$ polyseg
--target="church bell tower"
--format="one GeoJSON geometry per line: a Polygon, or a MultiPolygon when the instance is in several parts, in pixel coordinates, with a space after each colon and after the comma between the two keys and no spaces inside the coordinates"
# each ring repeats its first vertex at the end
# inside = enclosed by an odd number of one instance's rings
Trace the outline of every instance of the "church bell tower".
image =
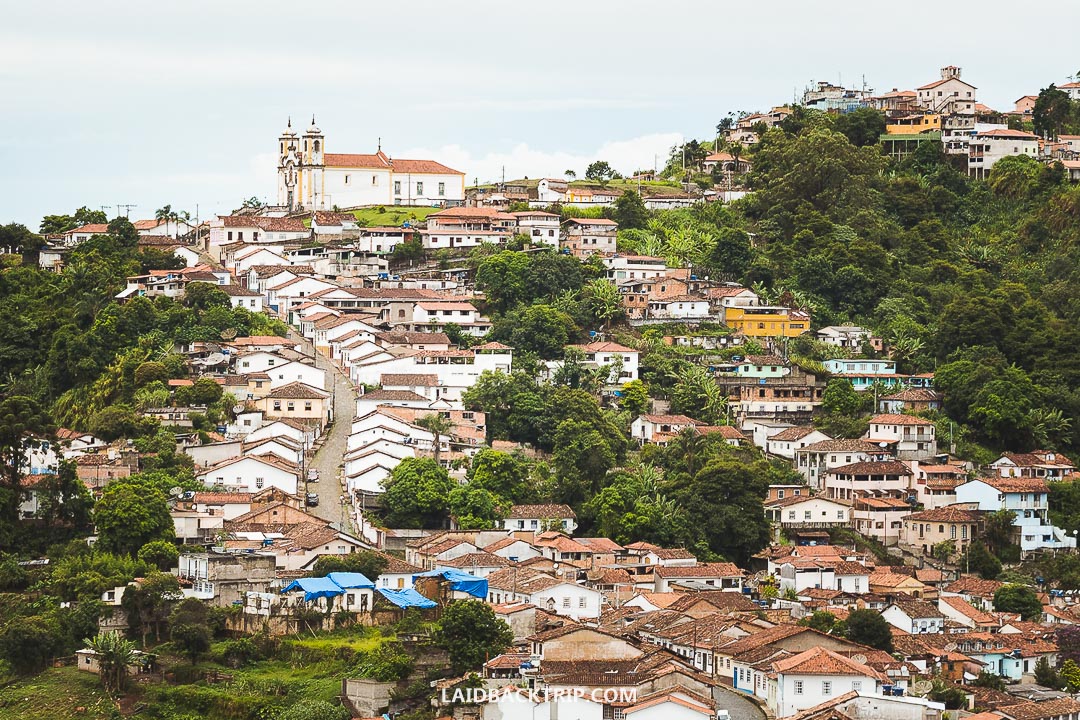
{"type": "Polygon", "coordinates": [[[300,155],[297,135],[292,127],[290,118],[286,129],[279,137],[278,160],[278,205],[287,207],[291,210],[295,209],[300,201],[300,195],[298,190],[301,180],[300,166],[302,161],[300,155]]]}

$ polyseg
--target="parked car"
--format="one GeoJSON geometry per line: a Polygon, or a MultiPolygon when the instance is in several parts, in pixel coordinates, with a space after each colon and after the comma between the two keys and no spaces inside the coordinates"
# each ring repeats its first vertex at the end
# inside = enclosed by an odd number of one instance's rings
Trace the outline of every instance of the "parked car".
{"type": "Polygon", "coordinates": [[[318,469],[309,469],[307,472],[307,482],[318,482],[319,478],[319,473],[318,469]]]}
{"type": "Polygon", "coordinates": [[[306,502],[307,506],[312,507],[319,505],[319,497],[317,493],[307,493],[306,498],[306,502]]]}

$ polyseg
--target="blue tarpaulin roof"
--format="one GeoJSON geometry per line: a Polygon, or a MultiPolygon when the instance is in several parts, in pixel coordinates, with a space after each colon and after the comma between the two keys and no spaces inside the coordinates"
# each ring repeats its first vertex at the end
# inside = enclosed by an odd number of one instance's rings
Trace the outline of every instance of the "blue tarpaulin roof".
{"type": "Polygon", "coordinates": [[[488,594],[488,584],[487,580],[457,569],[446,568],[413,575],[414,584],[417,577],[442,577],[450,582],[451,590],[460,591],[484,600],[488,594]]]}
{"type": "Polygon", "coordinates": [[[397,590],[378,588],[378,592],[384,597],[392,603],[402,608],[408,608],[412,607],[423,608],[433,608],[437,606],[437,603],[425,597],[412,588],[397,590]]]}
{"type": "Polygon", "coordinates": [[[301,590],[305,592],[304,602],[309,602],[315,599],[326,597],[332,597],[343,594],[344,590],[331,579],[325,577],[323,578],[302,578],[295,580],[283,589],[281,593],[290,592],[296,590],[301,590]]]}
{"type": "Polygon", "coordinates": [[[344,589],[357,589],[362,588],[373,589],[376,585],[362,573],[350,572],[331,572],[326,577],[344,589]]]}

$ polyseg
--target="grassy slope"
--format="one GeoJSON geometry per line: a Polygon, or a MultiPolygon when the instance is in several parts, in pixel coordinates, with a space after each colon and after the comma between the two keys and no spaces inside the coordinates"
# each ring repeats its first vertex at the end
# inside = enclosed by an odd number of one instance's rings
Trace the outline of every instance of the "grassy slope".
{"type": "Polygon", "coordinates": [[[69,718],[80,718],[86,720],[107,719],[114,705],[101,688],[98,676],[78,671],[73,667],[51,668],[32,678],[15,682],[0,688],[0,716],[7,720],[65,720],[69,718]],[[83,712],[76,712],[78,707],[86,708],[83,712]]]}

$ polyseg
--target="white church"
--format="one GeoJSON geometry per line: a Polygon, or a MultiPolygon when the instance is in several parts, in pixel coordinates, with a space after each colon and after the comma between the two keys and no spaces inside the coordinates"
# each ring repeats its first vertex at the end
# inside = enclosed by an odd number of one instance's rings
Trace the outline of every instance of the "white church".
{"type": "Polygon", "coordinates": [[[465,174],[435,161],[392,158],[381,151],[381,143],[376,154],[326,153],[325,138],[313,119],[310,127],[299,136],[292,128],[291,120],[279,139],[278,204],[294,210],[329,210],[336,206],[343,208],[371,205],[453,206],[463,205],[465,194],[465,174]]]}

